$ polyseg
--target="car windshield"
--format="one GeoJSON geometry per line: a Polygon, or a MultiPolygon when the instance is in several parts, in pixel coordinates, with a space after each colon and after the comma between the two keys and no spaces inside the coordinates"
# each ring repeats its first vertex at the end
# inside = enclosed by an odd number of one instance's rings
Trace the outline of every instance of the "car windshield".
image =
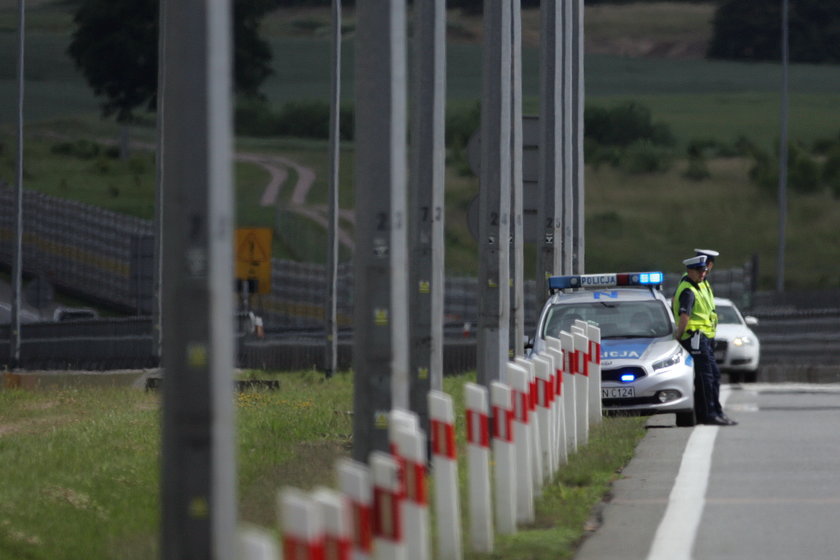
{"type": "Polygon", "coordinates": [[[716,305],[716,311],[718,315],[718,320],[719,324],[742,324],[743,322],[737,311],[733,306],[723,305],[716,305]]]}
{"type": "Polygon", "coordinates": [[[623,301],[621,302],[597,302],[563,303],[555,304],[548,310],[543,328],[542,336],[558,337],[561,330],[569,332],[576,319],[597,323],[601,331],[601,338],[626,338],[659,337],[672,335],[672,324],[665,306],[660,301],[623,301]]]}

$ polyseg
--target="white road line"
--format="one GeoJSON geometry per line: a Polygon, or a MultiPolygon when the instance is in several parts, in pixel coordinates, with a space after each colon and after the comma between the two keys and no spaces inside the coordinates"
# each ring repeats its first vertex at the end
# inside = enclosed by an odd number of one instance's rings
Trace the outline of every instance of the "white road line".
{"type": "MultiPolygon", "coordinates": [[[[665,513],[656,532],[647,560],[687,560],[691,558],[691,553],[704,507],[714,443],[720,427],[702,425],[694,429],[687,443],[679,471],[673,487],[665,513]]],[[[728,387],[722,385],[720,393],[721,405],[725,404],[730,392],[728,387]]]]}

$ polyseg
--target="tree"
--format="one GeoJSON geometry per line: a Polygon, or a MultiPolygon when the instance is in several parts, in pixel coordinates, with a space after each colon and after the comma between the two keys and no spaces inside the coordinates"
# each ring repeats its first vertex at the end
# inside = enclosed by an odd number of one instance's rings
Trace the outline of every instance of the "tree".
{"type": "MultiPolygon", "coordinates": [[[[751,0],[726,0],[717,9],[713,23],[714,32],[708,51],[709,58],[779,61],[781,57],[781,0],[769,0],[762,2],[751,0]]],[[[795,62],[822,63],[840,63],[840,0],[792,0],[789,4],[789,31],[790,61],[795,62]]]]}
{"type": "MultiPolygon", "coordinates": [[[[160,0],[82,0],[74,17],[76,28],[67,51],[94,91],[96,96],[105,98],[101,105],[104,117],[114,116],[119,123],[131,122],[137,108],[155,109],[157,100],[158,50],[158,17],[160,0]]],[[[271,49],[267,42],[258,35],[259,20],[277,4],[271,0],[233,0],[234,86],[236,93],[259,97],[259,87],[270,74],[271,49]]]]}

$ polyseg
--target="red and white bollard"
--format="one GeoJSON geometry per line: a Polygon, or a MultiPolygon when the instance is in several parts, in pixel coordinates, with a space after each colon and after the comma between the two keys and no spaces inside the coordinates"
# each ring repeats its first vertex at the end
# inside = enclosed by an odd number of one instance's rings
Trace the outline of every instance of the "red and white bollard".
{"type": "Polygon", "coordinates": [[[494,542],[490,480],[490,441],[488,395],[485,387],[472,383],[466,383],[464,388],[465,394],[467,441],[469,515],[469,532],[472,550],[485,553],[492,552],[494,542]]]}
{"type": "Polygon", "coordinates": [[[402,512],[403,532],[406,549],[406,559],[411,560],[429,560],[429,521],[426,476],[426,461],[427,457],[425,433],[421,430],[402,428],[397,428],[396,437],[397,448],[403,461],[403,489],[402,512]]]}
{"type": "Polygon", "coordinates": [[[543,475],[545,480],[551,480],[556,470],[554,460],[553,442],[554,438],[554,425],[552,421],[552,407],[554,392],[552,373],[553,365],[549,356],[538,355],[532,358],[537,382],[537,401],[536,418],[539,428],[541,461],[543,466],[543,475]]]}
{"type": "Polygon", "coordinates": [[[514,419],[513,393],[508,385],[498,382],[491,382],[491,401],[493,409],[492,419],[493,423],[493,455],[495,462],[494,478],[495,496],[496,501],[494,510],[497,530],[502,534],[512,534],[516,532],[517,482],[513,423],[514,419]]]}
{"type": "Polygon", "coordinates": [[[279,506],[283,539],[283,560],[323,560],[324,554],[324,536],[323,525],[320,511],[316,503],[306,493],[294,488],[286,488],[280,491],[279,506]]]}
{"type": "Polygon", "coordinates": [[[513,395],[514,417],[514,443],[516,455],[516,510],[517,522],[524,523],[532,523],[535,517],[534,504],[534,488],[531,445],[530,412],[530,385],[528,372],[521,366],[508,361],[507,366],[507,376],[513,395]]]}
{"type": "Polygon", "coordinates": [[[589,340],[589,381],[590,385],[589,416],[590,424],[593,425],[600,423],[603,418],[601,388],[601,332],[599,327],[592,324],[588,324],[586,333],[589,340]]]}
{"type": "Polygon", "coordinates": [[[336,469],[339,489],[345,496],[349,503],[351,522],[351,534],[352,556],[353,560],[370,560],[373,550],[373,515],[372,486],[369,467],[362,463],[345,458],[338,461],[336,469]]]}
{"type": "Polygon", "coordinates": [[[349,506],[349,502],[342,493],[328,488],[318,488],[312,494],[312,498],[319,507],[323,522],[324,532],[324,560],[351,560],[352,554],[351,522],[349,506]]]}
{"type": "Polygon", "coordinates": [[[373,537],[374,543],[373,551],[375,560],[407,560],[402,530],[401,505],[403,491],[398,461],[391,455],[378,451],[373,451],[370,456],[369,462],[373,481],[373,537]]]}
{"type": "Polygon", "coordinates": [[[440,560],[460,560],[462,555],[459,494],[458,489],[458,470],[456,453],[455,420],[452,398],[447,394],[439,391],[431,390],[428,396],[433,474],[434,478],[437,539],[436,558],[440,560]]]}
{"type": "Polygon", "coordinates": [[[532,482],[534,486],[534,496],[538,497],[542,495],[543,476],[542,449],[541,451],[542,442],[540,431],[541,426],[537,420],[537,379],[535,373],[535,366],[532,360],[519,356],[514,359],[514,363],[524,368],[528,374],[528,400],[529,408],[528,415],[529,433],[531,439],[529,449],[531,454],[532,482]]]}
{"type": "Polygon", "coordinates": [[[567,463],[568,459],[566,417],[566,408],[564,384],[564,356],[560,339],[552,337],[546,337],[546,344],[548,353],[553,357],[554,367],[555,398],[554,403],[554,408],[556,416],[556,431],[555,429],[557,459],[556,463],[558,467],[567,463]]]}
{"type": "Polygon", "coordinates": [[[572,334],[561,330],[560,335],[561,344],[564,357],[564,390],[565,394],[564,401],[566,425],[566,429],[568,453],[576,453],[578,445],[578,440],[577,436],[578,432],[577,423],[578,414],[577,409],[577,391],[576,386],[577,382],[576,367],[577,362],[575,354],[574,338],[572,334]]]}
{"type": "Polygon", "coordinates": [[[240,560],[280,560],[280,552],[275,538],[272,533],[267,530],[261,528],[250,526],[246,526],[238,529],[237,533],[238,541],[238,554],[237,558],[240,560]]]}
{"type": "Polygon", "coordinates": [[[588,444],[589,408],[589,375],[588,377],[589,363],[588,355],[589,347],[589,340],[581,330],[577,329],[573,332],[576,356],[576,372],[577,376],[576,381],[577,421],[577,436],[578,446],[588,444]]]}

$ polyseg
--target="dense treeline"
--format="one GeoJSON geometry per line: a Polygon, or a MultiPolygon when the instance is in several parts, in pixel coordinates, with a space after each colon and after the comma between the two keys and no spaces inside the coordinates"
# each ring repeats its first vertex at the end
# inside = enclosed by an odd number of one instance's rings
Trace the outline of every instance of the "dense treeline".
{"type": "MultiPolygon", "coordinates": [[[[709,46],[708,57],[725,59],[768,60],[778,61],[781,57],[781,32],[782,18],[781,1],[727,0],[717,9],[714,21],[714,34],[709,46]]],[[[822,63],[840,63],[840,0],[795,0],[789,2],[789,54],[791,62],[822,63]]]]}

